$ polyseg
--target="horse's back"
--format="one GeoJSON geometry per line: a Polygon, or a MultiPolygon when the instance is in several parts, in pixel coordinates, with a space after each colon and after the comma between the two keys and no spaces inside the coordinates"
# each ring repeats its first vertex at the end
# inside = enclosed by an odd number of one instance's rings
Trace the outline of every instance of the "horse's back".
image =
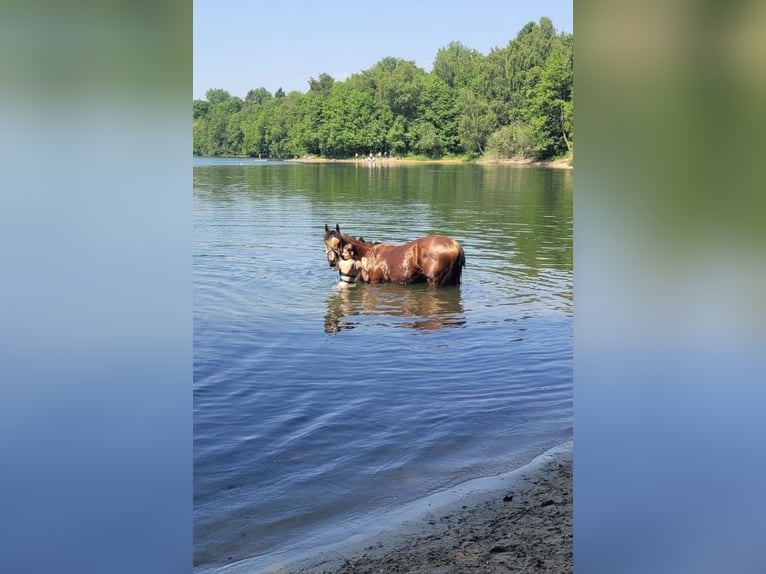
{"type": "Polygon", "coordinates": [[[420,272],[429,285],[438,287],[452,285],[459,285],[465,261],[465,255],[463,249],[457,241],[447,236],[441,235],[429,235],[409,242],[417,252],[417,260],[420,272]]]}
{"type": "Polygon", "coordinates": [[[404,284],[423,282],[427,281],[431,286],[459,285],[465,258],[464,251],[458,242],[448,236],[440,235],[429,235],[399,245],[384,243],[375,244],[371,249],[364,266],[369,282],[382,282],[389,281],[404,284]]]}
{"type": "Polygon", "coordinates": [[[465,264],[465,254],[459,243],[450,237],[439,235],[426,237],[431,240],[424,244],[425,249],[421,257],[423,271],[427,278],[429,285],[438,287],[451,285],[456,286],[460,284],[462,269],[465,264]]]}

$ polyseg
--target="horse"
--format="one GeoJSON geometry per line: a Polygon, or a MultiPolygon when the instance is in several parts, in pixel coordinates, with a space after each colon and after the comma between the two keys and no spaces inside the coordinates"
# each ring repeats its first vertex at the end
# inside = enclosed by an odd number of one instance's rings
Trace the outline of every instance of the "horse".
{"type": "Polygon", "coordinates": [[[325,223],[325,233],[324,240],[327,259],[331,269],[336,269],[340,258],[340,252],[345,244],[350,243],[356,248],[356,258],[362,262],[361,279],[366,282],[373,283],[391,282],[405,285],[426,281],[430,287],[459,286],[465,261],[465,252],[457,241],[444,235],[428,235],[400,245],[377,242],[373,243],[365,241],[360,237],[355,237],[341,233],[338,223],[332,230],[325,223]]]}

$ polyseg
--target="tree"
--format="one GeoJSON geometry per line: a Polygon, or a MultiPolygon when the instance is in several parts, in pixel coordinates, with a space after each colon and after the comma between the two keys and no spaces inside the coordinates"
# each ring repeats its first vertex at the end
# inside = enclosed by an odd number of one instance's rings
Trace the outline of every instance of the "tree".
{"type": "Polygon", "coordinates": [[[240,110],[230,115],[226,127],[226,142],[225,151],[226,155],[234,155],[232,156],[242,155],[243,132],[241,128],[242,116],[242,111],[240,110]]]}
{"type": "Polygon", "coordinates": [[[268,146],[266,142],[265,131],[265,117],[267,112],[262,105],[254,110],[250,110],[242,123],[243,140],[242,147],[242,154],[252,157],[261,157],[268,156],[268,146]]]}
{"type": "MultiPolygon", "coordinates": [[[[210,155],[231,155],[239,152],[231,148],[230,139],[229,122],[231,118],[235,113],[239,112],[242,106],[242,100],[235,97],[228,96],[228,98],[220,99],[214,96],[215,104],[211,104],[207,117],[207,132],[205,140],[206,148],[206,153],[210,155]]],[[[218,92],[224,92],[223,89],[218,92]]]]}
{"type": "Polygon", "coordinates": [[[451,88],[456,90],[469,87],[476,76],[478,69],[483,57],[480,52],[466,47],[458,41],[449,42],[448,47],[439,49],[434,60],[432,72],[451,88]]]}
{"type": "Polygon", "coordinates": [[[515,39],[509,43],[507,50],[506,65],[506,78],[510,80],[511,94],[517,98],[516,104],[522,103],[517,99],[523,99],[528,91],[535,82],[539,71],[544,65],[549,55],[556,32],[550,19],[543,17],[538,24],[531,22],[524,26],[515,39]]]}
{"type": "Polygon", "coordinates": [[[409,148],[407,135],[406,122],[404,118],[400,116],[390,122],[385,138],[389,149],[393,154],[401,156],[406,154],[409,148]]]}
{"type": "Polygon", "coordinates": [[[529,103],[527,110],[528,121],[534,134],[534,154],[541,158],[551,157],[571,150],[573,105],[572,107],[573,66],[571,44],[565,35],[555,45],[539,74],[539,79],[529,92],[529,103]]]}
{"type": "Polygon", "coordinates": [[[290,145],[289,132],[290,126],[294,119],[293,109],[296,105],[295,95],[271,98],[264,106],[263,125],[264,140],[267,147],[269,157],[283,158],[294,154],[290,145]]]}
{"type": "Polygon", "coordinates": [[[211,155],[208,134],[208,121],[203,117],[199,117],[193,120],[193,154],[198,156],[211,155]]]}
{"type": "Polygon", "coordinates": [[[461,115],[458,130],[461,142],[466,151],[470,153],[476,153],[480,155],[484,153],[484,146],[495,125],[495,116],[487,102],[477,97],[471,90],[464,88],[460,93],[461,115]]]}
{"type": "Polygon", "coordinates": [[[320,133],[320,147],[322,155],[330,157],[347,157],[358,153],[363,154],[381,150],[384,143],[384,132],[376,114],[375,103],[370,95],[345,82],[338,82],[333,85],[324,110],[324,116],[320,133]]]}
{"type": "Polygon", "coordinates": [[[247,94],[245,98],[245,102],[257,105],[261,105],[274,96],[265,88],[261,87],[256,89],[251,89],[247,94]]]}
{"type": "Polygon", "coordinates": [[[221,89],[209,89],[206,93],[206,98],[210,105],[210,106],[214,106],[224,102],[232,98],[228,91],[221,89]]]}
{"type": "Polygon", "coordinates": [[[424,120],[429,123],[437,130],[443,149],[452,153],[458,153],[462,150],[458,133],[458,121],[460,109],[457,92],[451,89],[441,78],[434,74],[430,74],[425,81],[421,96],[418,110],[416,115],[419,120],[424,120]]]}
{"type": "Polygon", "coordinates": [[[202,100],[193,100],[193,119],[197,119],[201,117],[205,117],[207,115],[210,105],[208,101],[202,100]]]}
{"type": "Polygon", "coordinates": [[[321,73],[317,81],[312,77],[309,81],[309,91],[318,93],[324,96],[328,96],[335,81],[333,77],[326,73],[321,73]]]}
{"type": "Polygon", "coordinates": [[[302,154],[320,154],[320,134],[324,116],[324,111],[326,98],[318,91],[309,90],[300,100],[296,109],[295,122],[290,129],[290,136],[296,147],[302,150],[302,154]]]}
{"type": "Polygon", "coordinates": [[[375,64],[372,68],[353,78],[352,82],[357,89],[367,92],[373,97],[377,107],[389,109],[393,117],[401,116],[407,121],[414,121],[419,104],[421,94],[426,78],[425,71],[417,67],[414,62],[391,57],[386,57],[375,64]]]}
{"type": "Polygon", "coordinates": [[[411,131],[412,137],[412,142],[411,146],[414,152],[420,154],[425,155],[431,158],[437,158],[442,156],[444,152],[444,142],[437,128],[431,123],[427,121],[419,120],[413,124],[411,131]]]}
{"type": "Polygon", "coordinates": [[[282,108],[286,131],[283,152],[286,156],[301,156],[306,154],[307,150],[298,134],[297,126],[299,125],[304,111],[303,102],[305,95],[297,91],[292,91],[285,96],[282,100],[282,108]]]}
{"type": "Polygon", "coordinates": [[[531,157],[534,155],[534,136],[532,128],[528,123],[519,120],[498,129],[488,138],[486,152],[488,156],[500,158],[531,157]]]}
{"type": "Polygon", "coordinates": [[[437,51],[432,72],[427,73],[410,61],[387,56],[370,68],[339,82],[326,73],[310,78],[308,91],[285,93],[281,86],[273,95],[263,87],[249,90],[243,101],[222,89],[208,89],[205,100],[193,100],[193,150],[194,154],[284,157],[291,155],[319,154],[334,158],[381,152],[403,155],[414,153],[437,157],[448,154],[548,157],[571,151],[573,143],[573,97],[572,34],[558,34],[547,17],[527,24],[505,48],[493,48],[487,57],[455,41],[437,51]]]}
{"type": "Polygon", "coordinates": [[[518,110],[513,107],[520,105],[521,100],[517,97],[514,101],[514,94],[511,87],[512,83],[508,71],[509,52],[508,48],[494,48],[482,62],[475,83],[478,88],[478,93],[489,102],[491,107],[497,118],[500,125],[508,124],[514,116],[514,111],[518,110]]]}

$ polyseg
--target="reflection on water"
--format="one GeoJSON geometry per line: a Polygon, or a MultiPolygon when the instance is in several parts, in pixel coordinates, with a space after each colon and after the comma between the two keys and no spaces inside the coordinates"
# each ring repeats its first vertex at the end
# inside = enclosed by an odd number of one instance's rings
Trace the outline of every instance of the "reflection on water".
{"type": "Polygon", "coordinates": [[[343,330],[353,329],[362,323],[370,323],[376,325],[400,327],[421,330],[435,330],[447,327],[459,327],[466,323],[458,287],[431,288],[424,284],[403,286],[395,284],[369,284],[359,283],[352,286],[336,285],[326,300],[327,310],[324,319],[326,333],[338,333],[343,330]]]}

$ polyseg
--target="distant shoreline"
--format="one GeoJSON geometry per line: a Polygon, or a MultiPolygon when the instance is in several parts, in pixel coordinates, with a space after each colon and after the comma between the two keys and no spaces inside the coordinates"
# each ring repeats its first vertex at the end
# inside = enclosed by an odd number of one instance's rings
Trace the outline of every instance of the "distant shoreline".
{"type": "Polygon", "coordinates": [[[385,166],[429,164],[465,164],[488,165],[507,165],[517,167],[545,167],[561,169],[574,169],[567,158],[547,161],[539,161],[530,159],[518,158],[486,159],[482,159],[472,162],[458,158],[436,159],[392,158],[377,158],[372,161],[365,157],[355,158],[335,159],[319,157],[305,157],[285,160],[290,162],[303,163],[344,163],[380,166],[385,166]]]}
{"type": "Polygon", "coordinates": [[[471,161],[460,158],[430,159],[410,158],[377,158],[372,161],[365,157],[336,159],[313,156],[278,160],[270,158],[257,158],[246,156],[192,156],[196,158],[209,157],[231,160],[282,161],[293,163],[320,164],[327,163],[354,164],[366,167],[388,167],[404,165],[430,165],[434,164],[453,165],[505,165],[513,167],[537,167],[561,169],[573,169],[570,158],[561,158],[543,161],[523,158],[507,158],[483,159],[471,161]]]}

